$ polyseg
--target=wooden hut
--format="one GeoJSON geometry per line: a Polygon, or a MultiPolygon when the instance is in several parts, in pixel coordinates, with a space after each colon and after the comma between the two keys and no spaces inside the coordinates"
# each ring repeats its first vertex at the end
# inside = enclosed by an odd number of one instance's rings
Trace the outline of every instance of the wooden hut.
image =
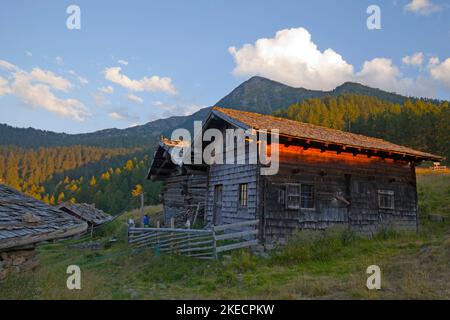
{"type": "Polygon", "coordinates": [[[164,212],[164,221],[167,226],[173,217],[177,226],[184,225],[189,219],[191,224],[204,216],[207,177],[206,174],[206,167],[203,165],[187,165],[172,158],[171,153],[173,149],[181,144],[181,141],[172,141],[162,137],[158,147],[155,153],[148,175],[149,179],[155,181],[164,181],[164,186],[161,196],[164,212]]]}
{"type": "Polygon", "coordinates": [[[73,236],[83,232],[88,228],[86,223],[64,212],[35,199],[5,185],[0,184],[0,280],[4,279],[9,270],[16,271],[29,270],[36,266],[37,262],[34,252],[34,248],[36,243],[49,240],[73,236]]]}
{"type": "Polygon", "coordinates": [[[229,109],[214,107],[206,121],[204,129],[213,127],[222,130],[229,128],[254,129],[258,132],[265,129],[269,131],[275,129],[279,129],[279,172],[275,175],[260,175],[261,164],[212,164],[208,171],[207,216],[210,221],[216,223],[232,223],[244,220],[259,219],[260,241],[271,242],[284,238],[297,229],[323,229],[335,225],[345,225],[356,231],[364,233],[374,233],[382,226],[400,229],[416,230],[418,218],[415,166],[423,160],[439,161],[441,157],[394,144],[383,140],[285,119],[229,109]]]}
{"type": "MultiPolygon", "coordinates": [[[[279,130],[279,144],[268,142],[268,151],[273,147],[279,146],[279,169],[276,175],[260,175],[262,164],[248,164],[248,138],[244,155],[246,164],[212,164],[207,168],[206,220],[214,225],[241,222],[248,220],[259,220],[259,240],[263,243],[282,241],[298,229],[320,230],[337,225],[342,225],[361,233],[372,234],[376,232],[382,227],[411,230],[416,230],[418,223],[418,211],[415,166],[422,161],[440,161],[442,157],[394,144],[384,140],[281,118],[230,109],[214,107],[203,123],[203,130],[214,128],[223,132],[227,129],[255,129],[259,146],[261,130],[279,130]]],[[[170,188],[184,189],[177,180],[172,180],[170,188]]],[[[165,175],[173,173],[171,168],[166,168],[165,175]]]]}

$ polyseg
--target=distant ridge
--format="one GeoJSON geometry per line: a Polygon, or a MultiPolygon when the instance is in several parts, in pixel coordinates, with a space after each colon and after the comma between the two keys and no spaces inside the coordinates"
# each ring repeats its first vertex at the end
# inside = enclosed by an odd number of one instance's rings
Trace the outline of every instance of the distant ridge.
{"type": "MultiPolygon", "coordinates": [[[[124,129],[107,129],[89,133],[77,134],[58,133],[30,128],[17,128],[4,124],[0,124],[0,145],[11,145],[28,148],[82,145],[105,147],[145,147],[154,146],[157,139],[160,135],[170,136],[174,128],[185,128],[192,131],[193,121],[204,119],[211,107],[206,107],[188,116],[177,116],[156,120],[145,124],[124,129]]],[[[416,99],[351,82],[346,82],[330,91],[310,90],[303,88],[296,88],[259,76],[254,76],[241,84],[224,97],[218,101],[215,105],[222,107],[254,112],[264,114],[271,114],[278,109],[286,108],[292,104],[297,103],[309,98],[320,98],[326,96],[336,97],[345,93],[349,93],[376,97],[381,100],[401,104],[408,99],[416,99]]],[[[432,102],[440,102],[437,100],[428,100],[432,102]]]]}

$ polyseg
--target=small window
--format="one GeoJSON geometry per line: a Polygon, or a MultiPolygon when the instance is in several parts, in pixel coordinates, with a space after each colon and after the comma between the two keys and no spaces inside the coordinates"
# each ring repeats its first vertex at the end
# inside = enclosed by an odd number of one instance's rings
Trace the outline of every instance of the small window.
{"type": "Polygon", "coordinates": [[[286,208],[291,209],[299,209],[300,207],[300,185],[298,184],[288,184],[286,188],[286,208]]]}
{"type": "Polygon", "coordinates": [[[242,207],[247,207],[248,203],[248,184],[244,183],[246,184],[240,184],[239,187],[239,206],[242,207]]]}
{"type": "Polygon", "coordinates": [[[379,206],[380,209],[394,209],[394,191],[390,190],[378,190],[378,194],[379,206]]]}
{"type": "Polygon", "coordinates": [[[279,203],[281,204],[283,203],[281,197],[286,198],[285,203],[287,209],[310,209],[314,208],[314,185],[310,184],[287,184],[286,187],[286,192],[284,197],[284,189],[279,189],[279,203]]]}
{"type": "Polygon", "coordinates": [[[314,208],[314,186],[311,184],[301,184],[301,208],[306,208],[311,209],[309,208],[314,208]]]}

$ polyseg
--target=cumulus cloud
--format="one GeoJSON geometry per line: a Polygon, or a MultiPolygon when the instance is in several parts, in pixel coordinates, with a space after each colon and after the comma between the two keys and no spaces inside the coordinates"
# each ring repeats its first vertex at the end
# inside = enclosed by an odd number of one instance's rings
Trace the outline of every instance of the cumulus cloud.
{"type": "Polygon", "coordinates": [[[3,93],[11,94],[19,98],[26,104],[36,108],[42,108],[62,116],[72,118],[79,121],[85,120],[90,114],[85,105],[81,102],[75,99],[61,99],[54,94],[52,90],[66,91],[73,86],[67,79],[56,75],[50,71],[34,67],[30,73],[4,60],[0,60],[0,67],[10,72],[11,83],[3,83],[0,87],[8,89],[3,93]]]}
{"type": "Polygon", "coordinates": [[[239,49],[233,46],[229,47],[229,51],[235,60],[236,66],[234,70],[234,74],[239,75],[257,75],[266,76],[272,79],[294,86],[307,87],[313,89],[332,89],[353,75],[353,66],[347,63],[340,54],[329,48],[321,52],[311,38],[311,34],[305,28],[293,28],[291,29],[285,29],[277,32],[274,38],[265,38],[257,40],[254,44],[246,44],[239,49]]]}
{"type": "Polygon", "coordinates": [[[48,84],[54,89],[58,90],[67,91],[72,87],[72,85],[69,80],[66,79],[62,77],[55,75],[53,72],[40,69],[41,68],[33,68],[30,74],[31,78],[31,80],[48,84]]]}
{"type": "Polygon", "coordinates": [[[413,12],[420,15],[428,15],[434,12],[438,11],[442,9],[440,6],[436,5],[430,0],[411,0],[411,2],[406,5],[405,5],[404,9],[407,11],[413,12]]]}
{"type": "Polygon", "coordinates": [[[442,63],[437,62],[430,67],[430,73],[433,78],[441,82],[446,88],[450,89],[450,58],[445,59],[442,63]]]}
{"type": "Polygon", "coordinates": [[[417,52],[410,56],[406,56],[402,58],[402,62],[407,65],[419,66],[422,65],[424,58],[424,54],[421,52],[417,52]]]}
{"type": "Polygon", "coordinates": [[[140,97],[130,93],[126,95],[127,98],[132,101],[136,103],[142,104],[143,103],[143,99],[140,97]]]}
{"type": "Polygon", "coordinates": [[[19,69],[18,67],[14,65],[7,61],[3,60],[0,59],[0,68],[12,71],[18,71],[19,69]]]}
{"type": "Polygon", "coordinates": [[[435,95],[436,91],[432,82],[425,78],[421,77],[415,78],[405,77],[391,59],[383,58],[376,58],[369,61],[365,61],[361,70],[355,76],[354,80],[369,86],[382,89],[391,92],[393,91],[404,95],[413,96],[433,97],[435,95]]]}
{"type": "Polygon", "coordinates": [[[10,89],[8,85],[8,81],[2,77],[0,75],[0,96],[10,93],[10,89]]]}
{"type": "Polygon", "coordinates": [[[103,93],[108,94],[112,94],[114,92],[114,88],[111,86],[107,86],[105,87],[100,87],[98,90],[103,93]]]}
{"type": "Polygon", "coordinates": [[[88,80],[85,78],[79,75],[73,70],[69,70],[68,73],[74,76],[79,82],[79,83],[83,85],[88,84],[88,80]]]}
{"type": "Polygon", "coordinates": [[[122,120],[126,118],[121,114],[118,112],[115,111],[113,112],[108,113],[109,117],[111,117],[113,119],[118,120],[122,120]]]}
{"type": "Polygon", "coordinates": [[[118,63],[126,66],[128,65],[128,61],[120,59],[120,60],[117,61],[118,63]]]}
{"type": "Polygon", "coordinates": [[[132,91],[158,91],[163,92],[174,95],[178,92],[175,87],[172,83],[172,79],[168,77],[153,76],[149,78],[145,77],[139,80],[130,79],[129,77],[121,73],[121,67],[111,67],[104,70],[105,78],[106,79],[123,87],[132,91]]]}
{"type": "MultiPolygon", "coordinates": [[[[308,89],[330,90],[347,81],[357,82],[391,92],[396,92],[404,95],[432,97],[436,94],[436,83],[429,75],[421,72],[428,72],[429,68],[420,69],[421,74],[415,77],[406,77],[390,58],[378,57],[364,61],[360,70],[356,71],[354,66],[349,63],[338,53],[331,48],[321,51],[313,41],[309,32],[303,28],[295,28],[278,31],[273,38],[265,38],[259,39],[253,44],[245,44],[240,48],[230,47],[229,51],[235,62],[234,74],[247,76],[260,75],[296,87],[304,87],[308,89]]],[[[421,51],[402,59],[403,63],[413,65],[422,65],[424,61],[424,55],[421,51]]],[[[436,57],[429,62],[436,63],[436,57]]]]}
{"type": "Polygon", "coordinates": [[[139,121],[139,117],[136,116],[128,113],[124,110],[120,109],[116,109],[108,113],[108,116],[113,119],[116,120],[126,121],[130,122],[134,124],[139,121]]]}

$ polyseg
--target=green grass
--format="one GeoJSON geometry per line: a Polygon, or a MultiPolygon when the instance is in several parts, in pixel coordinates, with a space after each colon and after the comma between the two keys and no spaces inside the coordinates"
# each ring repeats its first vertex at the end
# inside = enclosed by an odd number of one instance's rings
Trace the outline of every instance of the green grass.
{"type": "MultiPolygon", "coordinates": [[[[139,218],[139,210],[125,214],[110,224],[95,232],[93,241],[98,241],[106,246],[101,250],[70,250],[67,246],[84,240],[71,240],[39,246],[40,267],[33,273],[9,276],[5,282],[0,284],[0,299],[201,299],[247,299],[251,298],[276,299],[421,299],[450,298],[450,221],[439,223],[429,221],[425,215],[432,213],[448,217],[450,174],[428,174],[418,176],[421,214],[421,225],[419,233],[404,233],[385,231],[372,239],[363,238],[347,230],[336,228],[323,232],[298,232],[287,246],[274,250],[269,257],[258,257],[245,250],[237,251],[216,261],[201,261],[185,257],[164,255],[155,256],[151,250],[130,250],[124,242],[125,229],[124,222],[128,217],[139,218]],[[80,265],[82,272],[82,289],[71,291],[66,288],[66,267],[72,264],[80,265]],[[382,272],[382,290],[370,291],[365,287],[367,277],[366,268],[373,264],[379,265],[382,272]],[[119,240],[110,246],[108,240],[114,236],[119,240]]],[[[153,216],[161,207],[148,207],[145,211],[153,216]]]]}

